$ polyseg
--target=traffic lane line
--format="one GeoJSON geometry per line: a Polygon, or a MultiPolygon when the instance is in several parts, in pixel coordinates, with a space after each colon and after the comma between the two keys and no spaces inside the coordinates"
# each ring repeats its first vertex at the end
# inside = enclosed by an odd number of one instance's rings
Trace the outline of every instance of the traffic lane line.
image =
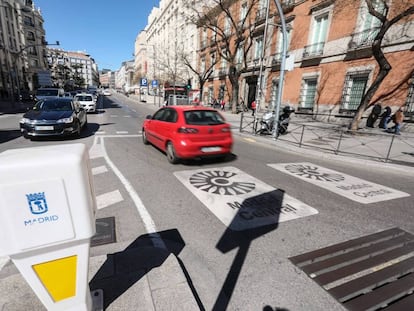
{"type": "Polygon", "coordinates": [[[98,196],[96,196],[97,208],[98,210],[101,209],[105,208],[112,205],[123,201],[124,200],[119,190],[116,190],[114,191],[102,194],[98,196]]]}

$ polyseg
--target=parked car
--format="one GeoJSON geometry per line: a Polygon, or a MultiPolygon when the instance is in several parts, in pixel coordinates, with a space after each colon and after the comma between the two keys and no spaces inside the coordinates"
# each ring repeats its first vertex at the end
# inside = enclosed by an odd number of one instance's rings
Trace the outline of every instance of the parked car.
{"type": "Polygon", "coordinates": [[[87,116],[85,110],[75,105],[75,104],[71,98],[53,98],[38,101],[31,110],[25,113],[20,121],[20,129],[26,139],[27,138],[38,136],[66,136],[73,135],[80,136],[82,128],[87,127],[87,116]]]}
{"type": "Polygon", "coordinates": [[[104,96],[110,96],[113,94],[108,90],[104,90],[103,93],[104,96]]]}
{"type": "Polygon", "coordinates": [[[96,100],[95,100],[93,95],[92,94],[84,93],[79,93],[81,94],[76,94],[74,97],[74,102],[81,107],[87,112],[96,112],[96,100]]]}
{"type": "Polygon", "coordinates": [[[151,144],[165,152],[167,156],[168,161],[173,164],[177,163],[182,159],[198,158],[215,156],[224,157],[231,153],[233,141],[230,125],[225,120],[219,112],[211,108],[198,106],[168,106],[160,109],[152,115],[148,115],[142,126],[142,138],[144,144],[151,144]]]}

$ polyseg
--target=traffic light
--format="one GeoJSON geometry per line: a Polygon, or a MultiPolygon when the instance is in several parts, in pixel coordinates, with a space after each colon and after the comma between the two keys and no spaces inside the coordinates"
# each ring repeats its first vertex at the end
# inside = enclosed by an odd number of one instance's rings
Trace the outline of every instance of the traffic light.
{"type": "Polygon", "coordinates": [[[192,79],[188,79],[186,87],[187,91],[187,92],[191,90],[192,89],[191,80],[192,79]]]}

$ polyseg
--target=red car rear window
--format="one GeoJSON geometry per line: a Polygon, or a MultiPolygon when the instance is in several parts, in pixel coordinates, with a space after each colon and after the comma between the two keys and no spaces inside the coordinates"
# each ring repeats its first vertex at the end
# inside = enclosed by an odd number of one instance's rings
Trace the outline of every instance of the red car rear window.
{"type": "Polygon", "coordinates": [[[184,111],[184,115],[186,123],[186,124],[191,125],[218,125],[223,124],[226,122],[225,121],[219,113],[215,111],[205,110],[192,110],[190,111],[184,111]]]}

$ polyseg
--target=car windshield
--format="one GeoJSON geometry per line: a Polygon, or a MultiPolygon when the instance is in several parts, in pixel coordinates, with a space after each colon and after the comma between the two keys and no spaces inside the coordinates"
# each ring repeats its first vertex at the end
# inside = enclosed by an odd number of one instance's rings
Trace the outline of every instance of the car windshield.
{"type": "Polygon", "coordinates": [[[185,111],[184,114],[185,119],[187,124],[192,125],[216,125],[223,124],[226,122],[225,121],[219,113],[215,111],[205,110],[193,110],[191,111],[185,111]]]}
{"type": "Polygon", "coordinates": [[[36,94],[38,95],[36,96],[58,96],[58,90],[42,90],[38,89],[36,94]]]}
{"type": "Polygon", "coordinates": [[[70,101],[66,102],[44,101],[39,101],[33,108],[34,110],[47,111],[70,111],[72,110],[72,106],[70,101]]]}
{"type": "Polygon", "coordinates": [[[92,101],[92,96],[76,96],[76,100],[81,101],[92,101]]]}

